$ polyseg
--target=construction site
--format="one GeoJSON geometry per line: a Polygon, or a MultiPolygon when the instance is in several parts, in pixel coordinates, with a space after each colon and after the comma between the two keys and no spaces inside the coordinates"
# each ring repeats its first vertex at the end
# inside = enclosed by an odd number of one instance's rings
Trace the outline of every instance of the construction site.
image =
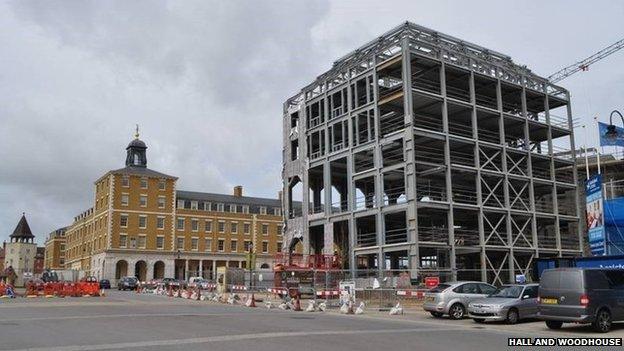
{"type": "Polygon", "coordinates": [[[293,256],[305,266],[346,270],[356,277],[382,272],[392,275],[408,272],[413,282],[434,274],[442,280],[478,280],[496,284],[512,282],[517,274],[529,275],[532,263],[537,258],[581,256],[582,252],[575,159],[574,124],[569,91],[512,60],[509,56],[412,23],[406,22],[337,60],[330,69],[285,102],[283,110],[283,177],[285,212],[285,246],[291,254],[285,255],[283,265],[293,264],[293,256]]]}

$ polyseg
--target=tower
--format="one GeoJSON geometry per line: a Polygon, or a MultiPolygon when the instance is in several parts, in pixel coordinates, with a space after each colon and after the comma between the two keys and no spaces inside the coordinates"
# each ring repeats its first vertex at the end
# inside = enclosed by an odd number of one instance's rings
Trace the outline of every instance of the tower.
{"type": "Polygon", "coordinates": [[[23,285],[24,279],[24,274],[32,274],[34,269],[35,258],[37,247],[34,241],[34,236],[32,233],[24,213],[10,237],[10,242],[6,244],[4,266],[7,267],[11,266],[17,275],[16,285],[19,286],[23,285]]]}
{"type": "Polygon", "coordinates": [[[146,151],[147,147],[145,143],[139,139],[139,129],[137,124],[135,135],[134,134],[135,138],[129,144],[126,149],[127,153],[126,166],[137,167],[141,167],[145,168],[147,166],[146,151]]]}

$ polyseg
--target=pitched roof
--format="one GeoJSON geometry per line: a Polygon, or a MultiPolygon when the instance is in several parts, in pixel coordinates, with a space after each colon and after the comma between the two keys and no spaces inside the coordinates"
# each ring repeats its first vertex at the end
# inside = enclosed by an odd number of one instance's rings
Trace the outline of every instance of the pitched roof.
{"type": "Polygon", "coordinates": [[[178,199],[192,200],[216,202],[235,204],[281,207],[281,202],[279,199],[261,198],[257,197],[239,196],[221,194],[197,192],[189,191],[179,190],[175,192],[178,199]]]}
{"type": "Polygon", "coordinates": [[[108,175],[111,174],[134,175],[139,176],[152,177],[163,178],[178,179],[178,177],[173,176],[158,172],[145,167],[127,166],[120,169],[110,171],[105,174],[96,181],[96,183],[108,175]]]}
{"type": "Polygon", "coordinates": [[[11,235],[10,234],[10,238],[34,238],[34,235],[32,233],[24,214],[23,214],[15,229],[11,235]]]}

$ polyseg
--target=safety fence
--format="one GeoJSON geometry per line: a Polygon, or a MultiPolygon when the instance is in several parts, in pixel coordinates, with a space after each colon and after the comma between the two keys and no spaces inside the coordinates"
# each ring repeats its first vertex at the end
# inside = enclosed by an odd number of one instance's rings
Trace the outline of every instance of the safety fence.
{"type": "Polygon", "coordinates": [[[19,296],[27,297],[31,298],[36,297],[89,297],[102,296],[98,282],[94,281],[66,282],[40,282],[28,281],[25,286],[25,292],[21,294],[16,293],[14,287],[0,282],[0,298],[13,298],[19,296]]]}

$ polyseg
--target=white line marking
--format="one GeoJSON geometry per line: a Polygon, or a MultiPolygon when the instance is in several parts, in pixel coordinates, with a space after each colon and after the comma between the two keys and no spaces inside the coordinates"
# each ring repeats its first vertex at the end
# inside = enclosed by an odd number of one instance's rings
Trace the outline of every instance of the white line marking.
{"type": "Polygon", "coordinates": [[[448,331],[457,330],[457,328],[437,328],[433,329],[429,328],[424,329],[393,329],[371,330],[331,331],[313,331],[291,332],[279,332],[233,335],[228,335],[196,338],[160,340],[136,342],[118,343],[91,345],[79,345],[18,349],[12,351],[83,351],[106,350],[122,349],[146,347],[172,346],[230,341],[292,337],[318,336],[329,335],[346,335],[369,334],[419,333],[425,332],[448,331]]]}

